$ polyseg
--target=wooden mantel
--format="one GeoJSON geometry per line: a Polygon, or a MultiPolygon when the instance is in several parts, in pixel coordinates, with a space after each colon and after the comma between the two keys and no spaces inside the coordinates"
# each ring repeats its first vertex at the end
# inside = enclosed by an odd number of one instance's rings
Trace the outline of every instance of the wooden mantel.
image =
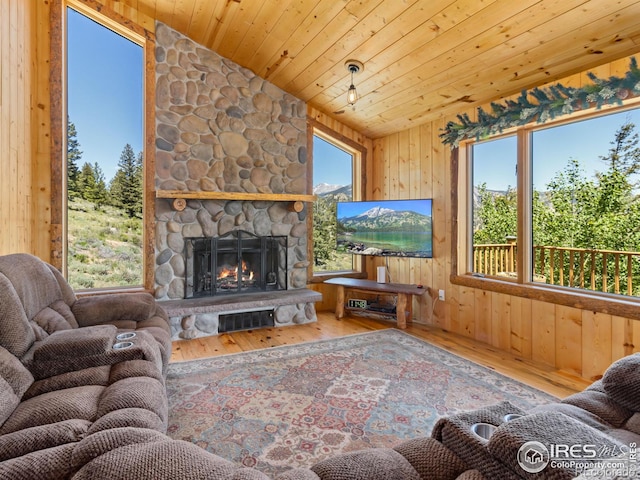
{"type": "Polygon", "coordinates": [[[278,201],[293,202],[295,211],[301,211],[303,206],[303,202],[313,202],[317,199],[317,195],[307,194],[287,194],[265,193],[231,192],[209,191],[159,190],[156,190],[156,198],[175,199],[173,205],[176,210],[183,210],[186,205],[186,200],[216,200],[239,201],[278,201]]]}

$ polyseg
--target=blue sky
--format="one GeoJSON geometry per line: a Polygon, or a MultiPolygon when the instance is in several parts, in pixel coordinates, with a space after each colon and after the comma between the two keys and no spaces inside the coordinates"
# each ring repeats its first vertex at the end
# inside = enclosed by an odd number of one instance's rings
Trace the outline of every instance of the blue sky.
{"type": "Polygon", "coordinates": [[[352,156],[346,152],[318,137],[314,135],[313,152],[314,171],[313,176],[313,185],[316,186],[322,183],[333,185],[346,185],[351,183],[352,179],[352,156]]]}
{"type": "Polygon", "coordinates": [[[82,154],[78,167],[87,162],[92,164],[98,162],[104,172],[107,183],[114,175],[124,146],[129,143],[136,154],[143,149],[143,51],[141,47],[69,8],[68,13],[68,62],[68,113],[70,121],[75,124],[82,154]]]}
{"type": "MultiPolygon", "coordinates": [[[[636,125],[636,132],[640,133],[640,109],[634,109],[557,127],[545,128],[534,133],[533,138],[533,155],[534,169],[533,176],[534,188],[540,191],[546,190],[546,185],[557,172],[564,170],[570,157],[579,160],[583,172],[587,178],[593,178],[595,171],[605,171],[608,165],[599,158],[608,155],[616,131],[629,120],[636,125]]],[[[474,168],[474,185],[485,183],[490,190],[506,190],[507,186],[516,187],[516,145],[515,136],[502,140],[482,142],[474,147],[476,158],[487,159],[487,164],[474,168]]]]}

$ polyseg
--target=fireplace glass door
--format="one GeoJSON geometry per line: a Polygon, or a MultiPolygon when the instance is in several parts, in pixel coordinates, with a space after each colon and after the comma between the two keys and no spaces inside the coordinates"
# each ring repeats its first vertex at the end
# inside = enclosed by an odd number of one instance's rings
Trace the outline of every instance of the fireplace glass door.
{"type": "Polygon", "coordinates": [[[186,238],[186,250],[185,254],[186,268],[185,298],[224,294],[243,293],[276,290],[286,290],[287,236],[257,236],[248,232],[239,230],[220,237],[206,238],[186,238]]]}

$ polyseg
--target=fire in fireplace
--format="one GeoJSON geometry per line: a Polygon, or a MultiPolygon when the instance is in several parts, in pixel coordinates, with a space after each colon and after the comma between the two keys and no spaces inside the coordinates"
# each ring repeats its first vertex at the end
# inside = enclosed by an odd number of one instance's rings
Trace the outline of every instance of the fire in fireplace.
{"type": "Polygon", "coordinates": [[[287,236],[257,236],[247,231],[237,230],[220,237],[196,238],[185,238],[185,261],[186,269],[185,298],[190,298],[223,294],[244,293],[287,289],[286,269],[287,263],[287,236]]]}

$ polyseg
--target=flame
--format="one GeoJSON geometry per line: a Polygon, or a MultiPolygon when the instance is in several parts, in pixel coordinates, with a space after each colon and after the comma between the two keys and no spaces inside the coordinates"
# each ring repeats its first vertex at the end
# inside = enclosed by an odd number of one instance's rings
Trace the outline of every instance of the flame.
{"type": "MultiPolygon", "coordinates": [[[[229,278],[237,279],[239,274],[237,265],[235,268],[222,268],[218,275],[218,279],[229,278]]],[[[253,280],[254,275],[254,271],[248,271],[247,263],[243,259],[241,269],[242,278],[245,279],[253,280]]]]}

